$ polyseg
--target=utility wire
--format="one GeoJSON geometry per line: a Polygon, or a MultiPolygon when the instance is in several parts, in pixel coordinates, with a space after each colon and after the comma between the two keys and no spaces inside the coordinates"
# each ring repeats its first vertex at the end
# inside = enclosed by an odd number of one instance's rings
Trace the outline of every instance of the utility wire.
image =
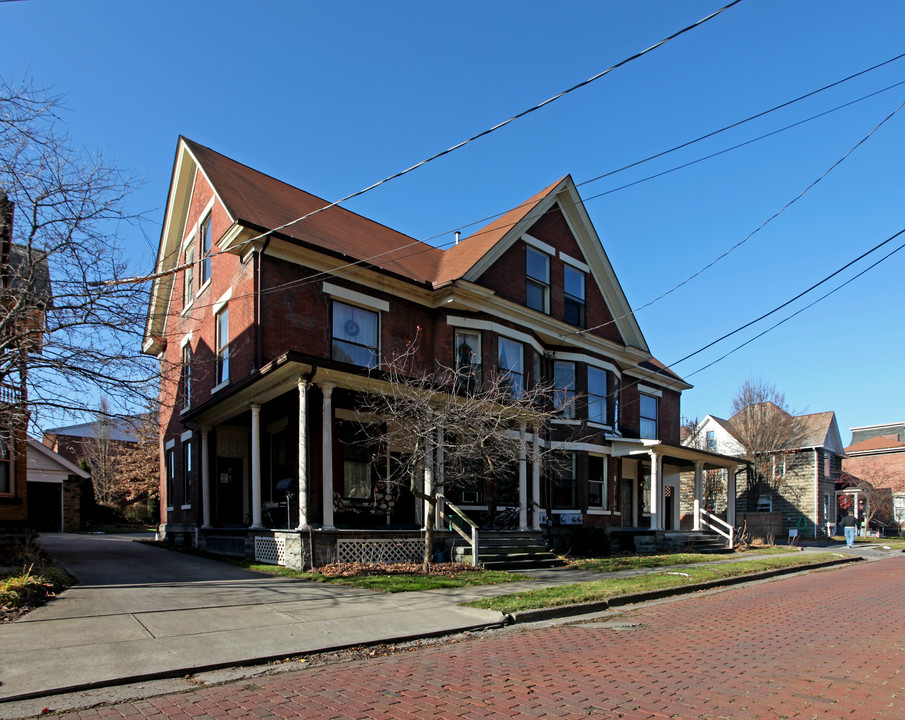
{"type": "MultiPolygon", "coordinates": [[[[661,40],[645,49],[630,56],[587,79],[531,107],[526,109],[495,125],[473,136],[368,186],[301,216],[291,221],[260,234],[243,242],[240,246],[252,243],[271,234],[287,228],[354,198],[362,195],[382,185],[407,174],[429,163],[455,151],[557,101],[563,97],[600,79],[617,69],[648,54],[676,38],[700,26],[743,1],[734,0],[725,6],[661,40]]],[[[110,284],[132,283],[148,281],[176,272],[187,265],[183,265],[163,272],[141,277],[131,278],[110,282],[110,284]]],[[[104,285],[103,281],[96,285],[104,285]]]]}

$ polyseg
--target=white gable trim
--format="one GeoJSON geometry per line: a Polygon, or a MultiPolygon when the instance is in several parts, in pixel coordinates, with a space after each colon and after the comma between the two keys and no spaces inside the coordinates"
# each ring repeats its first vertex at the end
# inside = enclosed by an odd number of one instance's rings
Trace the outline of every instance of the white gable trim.
{"type": "Polygon", "coordinates": [[[28,437],[28,447],[30,451],[34,451],[42,455],[65,470],[67,474],[76,475],[81,478],[86,479],[90,477],[89,473],[76,465],[63,456],[33,438],[28,437]]]}

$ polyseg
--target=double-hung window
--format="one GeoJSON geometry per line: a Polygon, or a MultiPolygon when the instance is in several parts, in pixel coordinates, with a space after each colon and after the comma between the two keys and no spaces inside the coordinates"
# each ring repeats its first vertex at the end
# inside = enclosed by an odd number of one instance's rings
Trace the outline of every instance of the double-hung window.
{"type": "Polygon", "coordinates": [[[557,360],[554,364],[554,400],[555,408],[560,411],[560,417],[567,419],[575,418],[574,400],[575,396],[575,362],[557,360]]]}
{"type": "Polygon", "coordinates": [[[379,347],[379,316],[376,312],[334,301],[332,319],[332,359],[360,366],[374,368],[378,367],[379,347]]]}
{"type": "Polygon", "coordinates": [[[176,467],[175,464],[175,449],[171,447],[166,450],[165,461],[166,459],[166,490],[167,494],[166,501],[168,508],[172,509],[174,505],[174,491],[176,467]]]}
{"type": "Polygon", "coordinates": [[[590,366],[588,368],[588,421],[602,424],[606,424],[607,420],[607,383],[606,370],[590,366]]]}
{"type": "Polygon", "coordinates": [[[640,437],[643,439],[656,439],[658,434],[658,398],[650,395],[640,394],[640,437]]]}
{"type": "Polygon", "coordinates": [[[190,246],[185,248],[184,259],[184,298],[183,307],[188,308],[192,303],[194,299],[194,248],[190,246]]]}
{"type": "Polygon", "coordinates": [[[716,448],[715,431],[709,429],[706,433],[706,449],[709,451],[715,452],[716,448]]]}
{"type": "Polygon", "coordinates": [[[209,213],[202,222],[200,228],[200,258],[201,262],[200,267],[200,284],[202,287],[210,280],[211,274],[211,263],[212,235],[212,223],[211,216],[209,213]]]}
{"type": "Polygon", "coordinates": [[[192,381],[191,372],[192,374],[192,354],[191,345],[187,342],[182,349],[182,394],[183,408],[189,408],[191,405],[192,381]]]}
{"type": "Polygon", "coordinates": [[[557,509],[573,509],[577,507],[576,458],[575,452],[561,452],[554,455],[552,463],[553,486],[551,496],[552,508],[557,509]]]}
{"type": "Polygon", "coordinates": [[[584,327],[586,323],[585,310],[585,274],[581,271],[568,265],[564,265],[564,320],[573,325],[584,327]]]}
{"type": "Polygon", "coordinates": [[[182,488],[183,494],[182,498],[183,506],[190,506],[192,502],[192,481],[193,465],[192,440],[182,442],[183,456],[183,486],[182,488]]]}
{"type": "Polygon", "coordinates": [[[2,426],[0,429],[0,496],[10,496],[14,494],[13,464],[12,460],[13,456],[13,429],[7,426],[2,426]]]}
{"type": "Polygon", "coordinates": [[[526,303],[528,307],[549,314],[550,276],[550,256],[527,245],[526,250],[526,303]]]}
{"type": "Polygon", "coordinates": [[[521,343],[504,337],[498,337],[498,369],[501,376],[501,388],[516,398],[522,396],[524,389],[523,347],[521,343]]]}
{"type": "Polygon", "coordinates": [[[593,509],[604,510],[608,509],[607,464],[606,457],[592,455],[588,457],[588,505],[589,509],[593,509]]]}
{"type": "Polygon", "coordinates": [[[480,331],[458,330],[455,333],[455,363],[458,381],[462,387],[471,391],[480,390],[482,386],[482,370],[481,337],[480,331]]]}
{"type": "Polygon", "coordinates": [[[216,380],[219,385],[229,380],[229,316],[228,305],[224,305],[215,315],[216,337],[216,347],[217,369],[216,380]]]}

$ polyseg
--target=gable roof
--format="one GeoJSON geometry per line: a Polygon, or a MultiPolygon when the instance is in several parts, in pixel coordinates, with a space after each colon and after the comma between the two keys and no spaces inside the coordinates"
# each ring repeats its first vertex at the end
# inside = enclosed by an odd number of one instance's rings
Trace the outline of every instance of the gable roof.
{"type": "MultiPolygon", "coordinates": [[[[794,416],[803,422],[803,436],[798,448],[815,448],[824,447],[839,453],[843,452],[841,439],[833,410],[823,412],[794,416]]],[[[737,431],[733,430],[734,422],[745,411],[744,407],[727,421],[720,421],[729,432],[738,440],[737,431]]],[[[767,406],[777,413],[781,413],[785,416],[794,417],[771,402],[767,402],[755,404],[767,406]]]]}
{"type": "Polygon", "coordinates": [[[888,434],[890,435],[877,436],[855,443],[845,448],[845,452],[854,454],[856,453],[883,450],[898,451],[905,450],[905,442],[899,442],[897,434],[888,434]]]}
{"type": "Polygon", "coordinates": [[[79,476],[84,479],[90,478],[90,474],[50,448],[33,438],[27,437],[27,444],[29,452],[28,461],[30,466],[37,467],[40,463],[36,461],[38,457],[42,458],[52,466],[56,465],[60,471],[79,476]]]}

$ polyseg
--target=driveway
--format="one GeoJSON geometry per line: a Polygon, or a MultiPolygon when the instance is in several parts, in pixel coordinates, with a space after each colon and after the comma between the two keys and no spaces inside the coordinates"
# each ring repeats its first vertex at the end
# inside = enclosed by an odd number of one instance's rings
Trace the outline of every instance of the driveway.
{"type": "Polygon", "coordinates": [[[500,613],[458,607],[455,600],[423,593],[421,601],[346,587],[262,575],[230,565],[136,543],[130,536],[43,535],[40,542],[80,583],[15,623],[0,626],[0,700],[153,677],[178,675],[199,670],[375,642],[388,642],[502,624],[500,613]]]}

